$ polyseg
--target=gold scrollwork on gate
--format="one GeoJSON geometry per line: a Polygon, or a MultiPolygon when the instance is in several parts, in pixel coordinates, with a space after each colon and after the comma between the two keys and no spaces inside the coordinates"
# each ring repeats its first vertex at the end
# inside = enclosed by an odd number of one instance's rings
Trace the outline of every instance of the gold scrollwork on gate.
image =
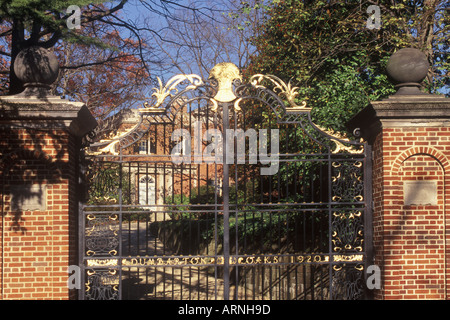
{"type": "MultiPolygon", "coordinates": [[[[363,227],[361,223],[361,219],[363,214],[362,211],[351,211],[349,212],[333,212],[333,222],[332,220],[333,230],[332,235],[333,251],[338,252],[348,252],[349,250],[353,250],[359,252],[363,251],[364,236],[363,227]]],[[[351,257],[354,255],[350,255],[342,255],[342,259],[351,257]]],[[[344,260],[347,261],[354,261],[352,260],[344,260]]]]}
{"type": "Polygon", "coordinates": [[[299,87],[292,86],[290,81],[286,84],[283,80],[273,75],[255,74],[250,79],[250,83],[254,86],[258,88],[266,88],[261,84],[263,80],[267,80],[274,86],[273,91],[281,98],[287,100],[290,109],[286,111],[290,111],[299,110],[304,111],[309,111],[312,109],[305,106],[307,105],[306,101],[302,101],[300,105],[296,103],[296,98],[299,93],[299,87]]]}
{"type": "MultiPolygon", "coordinates": [[[[166,100],[170,100],[165,106],[178,102],[172,100],[178,97],[181,105],[184,98],[177,96],[182,92],[192,91],[206,85],[201,77],[195,74],[180,74],[172,77],[164,84],[161,79],[157,76],[158,87],[153,88],[153,92],[151,95],[154,101],[143,103],[143,108],[138,109],[140,116],[144,114],[159,115],[166,114],[167,110],[163,106],[166,100]]],[[[234,91],[236,87],[241,85],[242,75],[239,69],[235,64],[226,62],[216,64],[211,70],[208,78],[212,87],[216,88],[214,97],[208,96],[204,96],[212,105],[212,110],[217,112],[219,105],[219,101],[225,103],[234,101],[234,107],[235,111],[241,111],[240,103],[243,98],[237,97],[234,91]]],[[[292,112],[310,112],[312,108],[308,107],[304,99],[299,105],[296,101],[299,94],[299,88],[292,85],[290,81],[286,83],[279,78],[273,75],[255,74],[250,79],[250,84],[255,88],[270,91],[288,104],[282,106],[287,113],[292,112]],[[267,88],[263,82],[266,80],[271,88],[267,88]]],[[[91,155],[101,155],[106,154],[117,155],[119,154],[117,146],[125,139],[133,133],[138,131],[142,124],[138,122],[130,129],[118,131],[113,131],[108,135],[101,137],[95,150],[87,149],[87,153],[91,155]]]]}
{"type": "MultiPolygon", "coordinates": [[[[343,143],[349,143],[351,142],[349,138],[345,134],[326,129],[318,125],[316,125],[318,129],[319,129],[326,134],[331,137],[331,141],[335,144],[335,148],[331,151],[334,154],[343,152],[347,152],[353,154],[360,154],[364,153],[364,148],[362,145],[356,146],[350,145],[346,145],[343,143]],[[354,149],[356,148],[354,147],[360,147],[358,148],[354,149]]],[[[364,141],[361,138],[360,142],[364,141]]]]}
{"type": "MultiPolygon", "coordinates": [[[[175,76],[174,76],[167,81],[166,85],[164,85],[159,77],[157,77],[159,88],[153,88],[153,92],[152,96],[156,98],[156,103],[152,107],[152,109],[160,107],[164,102],[167,97],[171,98],[176,95],[180,90],[176,87],[186,80],[191,84],[185,88],[186,90],[191,89],[203,84],[203,81],[199,75],[193,74],[185,75],[187,74],[180,74],[175,76]]],[[[149,107],[148,103],[144,103],[145,109],[140,109],[141,112],[146,112],[149,107]]]]}

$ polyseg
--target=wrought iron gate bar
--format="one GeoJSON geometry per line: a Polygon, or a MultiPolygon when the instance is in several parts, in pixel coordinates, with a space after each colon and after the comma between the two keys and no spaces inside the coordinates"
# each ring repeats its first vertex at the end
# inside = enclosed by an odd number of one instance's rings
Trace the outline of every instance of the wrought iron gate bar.
{"type": "MultiPolygon", "coordinates": [[[[281,205],[286,206],[296,206],[307,207],[311,206],[315,208],[319,211],[321,207],[323,209],[328,209],[329,204],[339,205],[338,209],[345,209],[345,205],[352,206],[360,205],[364,207],[365,203],[364,201],[345,202],[332,202],[284,202],[262,203],[251,203],[251,202],[244,204],[230,204],[230,208],[238,206],[240,210],[244,210],[246,206],[259,207],[264,206],[262,207],[279,206],[281,205]]],[[[148,205],[139,205],[140,208],[152,207],[173,208],[179,208],[184,207],[189,208],[193,206],[196,207],[214,207],[218,209],[222,208],[224,204],[209,204],[193,203],[191,204],[186,204],[148,205]]],[[[104,208],[136,208],[136,205],[112,205],[85,205],[84,207],[86,215],[90,213],[89,209],[104,208]]],[[[111,210],[99,212],[97,213],[117,213],[117,211],[111,210]]],[[[244,211],[251,211],[255,209],[247,209],[244,211]]],[[[301,208],[296,208],[299,210],[304,210],[301,208]]],[[[288,210],[283,208],[279,210],[288,210]]],[[[125,212],[133,212],[132,210],[125,212]]],[[[289,210],[293,210],[291,207],[289,210]]],[[[143,210],[137,210],[139,212],[143,210]]],[[[213,209],[208,211],[214,211],[213,209]]],[[[348,209],[352,209],[351,207],[348,209]]]]}
{"type": "MultiPolygon", "coordinates": [[[[365,296],[362,281],[366,264],[371,261],[371,149],[365,142],[350,140],[344,135],[316,126],[311,119],[310,108],[296,100],[298,89],[274,76],[256,75],[247,83],[243,83],[238,68],[229,64],[218,64],[211,72],[207,82],[194,75],[182,75],[174,77],[153,92],[154,104],[146,103],[143,109],[113,116],[105,122],[108,127],[97,129],[103,136],[90,135],[87,159],[90,163],[86,175],[89,183],[88,201],[80,207],[80,261],[86,287],[80,298],[93,299],[316,299],[359,299],[365,296]],[[237,149],[233,152],[234,163],[197,161],[213,138],[227,146],[226,130],[267,130],[267,143],[272,147],[272,130],[278,130],[278,151],[265,148],[271,164],[262,163],[260,155],[253,158],[257,163],[251,163],[247,152],[245,164],[237,163],[237,149]],[[183,134],[191,144],[191,152],[178,164],[172,159],[175,143],[180,147],[178,155],[182,155],[186,147],[183,134]],[[277,168],[272,174],[264,175],[260,169],[277,168]],[[175,133],[181,133],[180,140],[173,139],[175,133]]],[[[226,147],[215,151],[225,161],[229,151],[226,147]]],[[[261,139],[257,147],[261,153],[261,139]]]]}

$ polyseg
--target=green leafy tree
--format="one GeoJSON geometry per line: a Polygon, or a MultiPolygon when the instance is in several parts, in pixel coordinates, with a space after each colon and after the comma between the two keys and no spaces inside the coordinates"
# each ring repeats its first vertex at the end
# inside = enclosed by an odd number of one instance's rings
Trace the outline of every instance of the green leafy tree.
{"type": "MultiPolygon", "coordinates": [[[[448,15],[449,3],[444,1],[329,1],[274,0],[264,5],[265,15],[252,42],[257,50],[244,74],[247,78],[258,73],[275,75],[299,88],[298,103],[305,99],[312,109],[311,114],[313,122],[322,127],[337,132],[346,132],[345,123],[371,101],[380,99],[396,92],[384,69],[389,58],[395,51],[405,47],[416,47],[426,53],[432,67],[424,84],[424,90],[435,93],[449,86],[448,45],[448,15]],[[370,5],[376,5],[380,10],[379,16],[373,16],[380,24],[379,28],[369,28],[373,21],[367,10],[370,5]]],[[[309,166],[304,162],[293,162],[281,165],[277,175],[265,177],[266,182],[260,184],[260,193],[269,195],[274,194],[271,201],[308,201],[321,202],[322,194],[309,194],[309,190],[321,190],[313,186],[320,181],[321,165],[316,163],[309,166]]],[[[307,131],[299,126],[280,127],[280,151],[287,154],[320,153],[324,151],[315,141],[308,136],[307,131]]],[[[276,116],[256,103],[246,105],[244,122],[265,128],[276,127],[276,116]]],[[[249,5],[244,3],[244,10],[250,10],[249,5]]],[[[351,139],[352,133],[346,133],[351,139]]]]}
{"type": "Polygon", "coordinates": [[[396,50],[410,46],[423,50],[433,66],[425,82],[424,89],[433,93],[449,85],[448,53],[449,15],[444,13],[449,10],[449,3],[445,1],[346,1],[320,1],[274,0],[266,8],[264,21],[260,26],[259,35],[252,40],[258,51],[245,74],[263,73],[276,75],[287,80],[291,79],[300,89],[299,100],[308,99],[309,106],[313,108],[312,116],[314,121],[323,126],[338,131],[343,131],[349,118],[366,105],[369,100],[375,100],[389,95],[395,91],[385,75],[385,67],[388,59],[396,50]],[[367,11],[368,6],[375,4],[380,8],[380,15],[374,18],[380,20],[380,28],[368,28],[368,20],[372,16],[367,11]]]}

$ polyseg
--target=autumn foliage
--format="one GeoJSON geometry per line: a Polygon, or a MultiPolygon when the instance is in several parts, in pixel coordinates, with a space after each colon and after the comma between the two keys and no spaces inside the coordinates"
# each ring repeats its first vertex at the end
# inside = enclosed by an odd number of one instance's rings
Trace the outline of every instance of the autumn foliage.
{"type": "Polygon", "coordinates": [[[69,29],[65,23],[68,15],[65,11],[67,3],[59,2],[54,5],[43,0],[35,1],[31,4],[26,1],[13,0],[0,4],[0,95],[15,94],[21,91],[14,76],[11,64],[20,49],[35,45],[42,46],[54,52],[60,61],[60,72],[57,82],[53,85],[52,94],[83,102],[87,105],[96,118],[101,119],[122,108],[128,108],[143,100],[144,86],[150,75],[145,63],[144,52],[147,47],[143,38],[135,37],[118,23],[122,6],[126,1],[118,1],[111,7],[101,3],[89,4],[84,0],[73,1],[69,4],[79,4],[83,13],[81,29],[69,29]],[[25,10],[19,10],[22,6],[25,10]]]}

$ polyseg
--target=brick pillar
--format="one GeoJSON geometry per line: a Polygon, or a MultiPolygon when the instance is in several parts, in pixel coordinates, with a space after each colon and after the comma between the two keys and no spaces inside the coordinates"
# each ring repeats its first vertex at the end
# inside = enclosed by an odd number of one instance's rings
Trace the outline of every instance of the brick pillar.
{"type": "Polygon", "coordinates": [[[19,95],[0,98],[0,190],[1,194],[0,281],[1,299],[67,299],[76,297],[76,292],[69,292],[67,284],[68,276],[68,265],[77,264],[77,230],[78,212],[77,205],[78,165],[81,137],[93,128],[97,124],[88,110],[82,103],[73,102],[50,96],[42,97],[19,95]]]}
{"type": "Polygon", "coordinates": [[[450,283],[448,275],[449,271],[448,264],[450,256],[448,227],[450,219],[450,99],[435,95],[421,94],[417,91],[406,94],[399,92],[385,100],[373,102],[349,122],[349,128],[361,128],[362,135],[373,145],[373,240],[375,259],[374,263],[380,267],[382,284],[381,289],[374,292],[375,299],[448,299],[449,295],[447,288],[450,283]]]}

